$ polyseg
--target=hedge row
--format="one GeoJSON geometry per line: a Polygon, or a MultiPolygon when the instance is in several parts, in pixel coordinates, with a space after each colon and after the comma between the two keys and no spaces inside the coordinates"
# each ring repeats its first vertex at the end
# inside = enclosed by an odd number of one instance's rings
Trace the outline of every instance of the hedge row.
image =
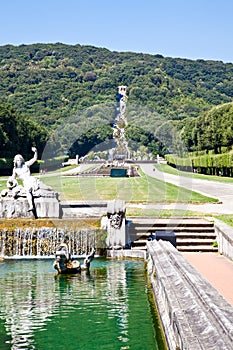
{"type": "Polygon", "coordinates": [[[216,175],[233,176],[233,151],[229,151],[231,152],[220,154],[209,154],[194,156],[189,155],[188,157],[182,158],[175,155],[166,155],[166,159],[168,164],[181,170],[188,171],[196,171],[205,174],[216,175]]]}

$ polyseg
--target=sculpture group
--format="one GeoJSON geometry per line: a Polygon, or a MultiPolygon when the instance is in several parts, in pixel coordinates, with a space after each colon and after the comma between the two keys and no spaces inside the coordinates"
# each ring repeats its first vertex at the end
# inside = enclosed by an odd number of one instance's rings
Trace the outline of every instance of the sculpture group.
{"type": "Polygon", "coordinates": [[[39,181],[36,177],[31,176],[30,167],[37,161],[38,155],[36,147],[31,147],[34,154],[33,158],[26,162],[21,154],[17,154],[14,158],[14,165],[12,175],[8,178],[7,183],[7,190],[3,190],[1,194],[3,198],[6,196],[13,197],[15,200],[19,197],[26,197],[29,205],[28,211],[32,211],[35,210],[34,197],[39,189],[40,188],[39,181]],[[18,184],[17,177],[23,182],[23,186],[18,184]]]}
{"type": "Polygon", "coordinates": [[[33,214],[34,218],[41,217],[59,217],[60,213],[60,209],[58,199],[58,194],[49,187],[44,184],[36,177],[31,175],[30,167],[37,161],[38,155],[36,147],[32,147],[32,151],[34,155],[29,161],[25,161],[22,155],[18,154],[14,157],[12,174],[7,181],[7,189],[2,190],[0,202],[0,217],[5,217],[9,218],[18,217],[30,217],[31,213],[33,214]],[[35,199],[37,199],[38,208],[36,206],[35,199]],[[18,183],[18,178],[22,182],[18,183]]]}

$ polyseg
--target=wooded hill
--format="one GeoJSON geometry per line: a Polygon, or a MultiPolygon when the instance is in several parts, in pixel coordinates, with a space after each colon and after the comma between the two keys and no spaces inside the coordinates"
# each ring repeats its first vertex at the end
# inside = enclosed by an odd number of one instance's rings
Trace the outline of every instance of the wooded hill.
{"type": "Polygon", "coordinates": [[[216,61],[192,60],[177,58],[171,58],[155,55],[127,52],[112,52],[106,49],[89,46],[56,44],[39,44],[15,46],[8,45],[0,47],[0,97],[3,102],[10,102],[17,110],[43,125],[47,126],[56,124],[59,119],[68,117],[78,109],[88,107],[96,104],[108,102],[115,102],[116,92],[116,87],[121,84],[128,86],[129,102],[153,108],[158,113],[167,119],[178,120],[188,117],[196,117],[213,106],[232,101],[233,93],[233,64],[216,61]]]}
{"type": "MultiPolygon", "coordinates": [[[[11,112],[35,123],[35,133],[29,132],[30,137],[35,136],[40,128],[45,127],[48,134],[55,129],[61,130],[56,139],[51,140],[51,144],[61,143],[55,147],[58,151],[69,150],[72,144],[72,154],[78,153],[82,156],[97,143],[104,142],[111,137],[112,112],[108,112],[109,109],[114,110],[116,102],[116,89],[118,85],[128,85],[128,97],[127,107],[129,118],[129,127],[127,132],[134,144],[149,146],[150,151],[165,150],[172,142],[168,136],[168,129],[175,126],[189,150],[203,149],[207,147],[216,148],[213,144],[200,143],[205,139],[198,134],[205,134],[204,127],[208,128],[208,124],[203,124],[199,121],[215,106],[232,102],[233,92],[233,64],[216,61],[192,60],[129,52],[112,52],[106,49],[89,46],[58,44],[39,44],[15,46],[8,45],[0,47],[0,100],[2,108],[9,109],[13,106],[16,112],[11,112]],[[98,111],[92,106],[107,104],[107,109],[98,111]],[[166,139],[165,148],[161,145],[164,135],[166,139]],[[81,123],[77,126],[77,119],[71,119],[77,115],[81,123]],[[145,114],[142,108],[148,108],[145,114]]],[[[12,137],[13,129],[4,127],[5,122],[0,120],[0,139],[4,140],[6,148],[12,137]]],[[[45,138],[44,129],[37,142],[42,147],[45,138]]],[[[17,122],[18,134],[24,123],[17,122]]],[[[231,136],[227,141],[229,148],[233,141],[231,136]]],[[[210,131],[218,133],[218,127],[210,131]]],[[[5,151],[1,146],[1,157],[5,151]]],[[[14,152],[12,141],[11,152],[14,152]]],[[[228,129],[230,135],[232,128],[228,129]]]]}

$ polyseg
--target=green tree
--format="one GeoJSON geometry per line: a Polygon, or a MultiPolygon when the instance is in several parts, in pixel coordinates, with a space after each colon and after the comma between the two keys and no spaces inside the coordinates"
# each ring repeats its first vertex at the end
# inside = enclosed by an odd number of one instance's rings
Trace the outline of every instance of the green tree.
{"type": "Polygon", "coordinates": [[[14,108],[10,105],[5,103],[0,103],[0,141],[1,145],[0,150],[0,157],[8,158],[12,158],[16,153],[22,153],[26,157],[31,156],[31,147],[36,146],[41,155],[47,139],[48,133],[45,128],[39,125],[33,121],[28,118],[24,117],[16,112],[14,108]]]}
{"type": "Polygon", "coordinates": [[[222,147],[232,148],[233,142],[233,103],[229,103],[215,107],[201,115],[195,119],[187,119],[185,125],[182,130],[181,134],[184,141],[189,150],[204,150],[208,151],[213,150],[215,154],[222,153],[222,147]]]}

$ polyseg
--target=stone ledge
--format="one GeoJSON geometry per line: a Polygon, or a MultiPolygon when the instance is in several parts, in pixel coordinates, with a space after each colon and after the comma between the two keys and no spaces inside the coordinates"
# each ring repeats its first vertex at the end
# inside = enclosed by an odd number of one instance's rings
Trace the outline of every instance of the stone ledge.
{"type": "Polygon", "coordinates": [[[150,278],[166,336],[168,341],[169,349],[204,350],[230,350],[233,339],[233,308],[183,257],[169,242],[161,241],[153,241],[147,243],[149,257],[148,264],[148,273],[150,278]]]}
{"type": "Polygon", "coordinates": [[[142,259],[146,260],[147,253],[146,252],[146,251],[139,250],[123,249],[118,249],[120,250],[114,249],[108,249],[107,252],[107,257],[110,258],[116,258],[121,259],[125,258],[142,259]]]}
{"type": "MultiPolygon", "coordinates": [[[[0,199],[0,218],[34,218],[33,212],[28,212],[29,207],[28,202],[26,198],[20,198],[16,199],[10,198],[0,199]]],[[[37,217],[40,218],[60,218],[60,206],[59,201],[55,198],[47,198],[41,197],[34,199],[37,217]]]]}
{"type": "Polygon", "coordinates": [[[219,253],[225,256],[233,261],[233,228],[230,226],[219,220],[215,219],[214,218],[215,226],[215,231],[217,236],[218,248],[219,253]]]}

